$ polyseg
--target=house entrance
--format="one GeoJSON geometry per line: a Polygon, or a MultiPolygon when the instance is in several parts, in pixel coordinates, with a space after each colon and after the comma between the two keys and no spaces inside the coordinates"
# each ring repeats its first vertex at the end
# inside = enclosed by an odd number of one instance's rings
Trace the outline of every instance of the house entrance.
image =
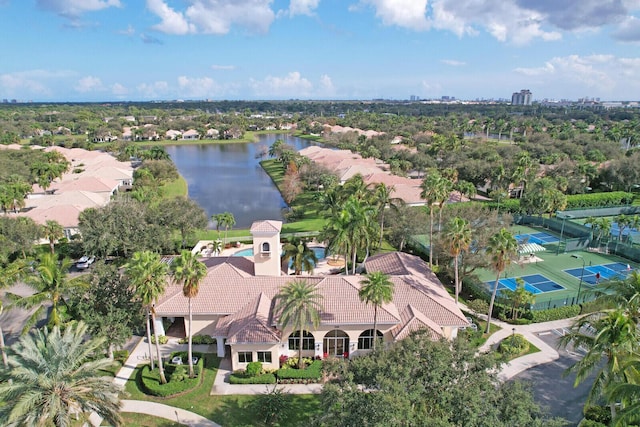
{"type": "Polygon", "coordinates": [[[324,352],[329,356],[342,357],[348,351],[349,341],[349,337],[344,331],[340,330],[333,330],[328,332],[325,336],[323,340],[323,344],[324,352]]]}

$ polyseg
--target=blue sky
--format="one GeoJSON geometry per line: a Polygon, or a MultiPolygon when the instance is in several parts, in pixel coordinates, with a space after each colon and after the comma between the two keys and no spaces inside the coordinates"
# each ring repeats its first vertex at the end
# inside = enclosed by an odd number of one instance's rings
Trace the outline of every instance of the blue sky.
{"type": "Polygon", "coordinates": [[[0,0],[0,98],[39,101],[132,101],[190,99],[408,99],[412,94],[424,98],[438,98],[446,94],[460,99],[509,98],[514,90],[531,89],[534,99],[573,99],[596,96],[604,100],[640,100],[640,0],[0,0]]]}

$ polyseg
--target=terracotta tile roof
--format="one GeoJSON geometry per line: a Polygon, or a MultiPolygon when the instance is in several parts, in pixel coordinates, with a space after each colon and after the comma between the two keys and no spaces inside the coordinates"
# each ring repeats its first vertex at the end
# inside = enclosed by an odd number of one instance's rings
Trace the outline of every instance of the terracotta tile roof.
{"type": "Polygon", "coordinates": [[[391,332],[396,340],[402,340],[415,331],[422,329],[426,329],[431,339],[435,341],[443,337],[442,331],[439,325],[434,322],[422,313],[409,304],[401,314],[402,319],[402,323],[391,332]]]}
{"type": "Polygon", "coordinates": [[[240,310],[232,315],[228,316],[220,320],[220,325],[216,328],[215,335],[227,337],[226,343],[231,345],[235,344],[252,343],[276,343],[280,342],[280,331],[270,326],[269,317],[272,300],[263,293],[260,293],[257,297],[249,302],[240,310]]]}
{"type": "Polygon", "coordinates": [[[259,232],[280,232],[282,227],[282,221],[272,220],[266,220],[262,221],[255,221],[252,225],[250,229],[250,233],[259,232]]]}

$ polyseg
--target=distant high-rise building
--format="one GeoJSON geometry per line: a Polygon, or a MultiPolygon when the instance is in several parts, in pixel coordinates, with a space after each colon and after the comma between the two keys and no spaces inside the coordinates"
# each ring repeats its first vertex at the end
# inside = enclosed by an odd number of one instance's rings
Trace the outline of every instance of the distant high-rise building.
{"type": "Polygon", "coordinates": [[[524,89],[519,92],[517,92],[513,93],[511,103],[513,105],[531,105],[531,102],[532,94],[529,89],[524,89]]]}

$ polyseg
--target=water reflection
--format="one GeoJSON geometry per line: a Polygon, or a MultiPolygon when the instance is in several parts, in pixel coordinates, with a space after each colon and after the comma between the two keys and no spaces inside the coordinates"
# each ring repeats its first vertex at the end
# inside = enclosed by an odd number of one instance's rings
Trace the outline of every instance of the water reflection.
{"type": "Polygon", "coordinates": [[[256,155],[265,146],[270,146],[276,139],[282,139],[288,144],[300,149],[311,145],[310,141],[287,135],[259,135],[259,141],[255,143],[230,143],[210,145],[176,146],[166,146],[167,151],[176,165],[180,173],[188,181],[189,197],[197,201],[205,210],[209,216],[226,211],[232,212],[235,216],[237,228],[249,227],[253,221],[261,219],[282,219],[282,209],[287,206],[272,181],[259,164],[260,159],[256,155]]]}

